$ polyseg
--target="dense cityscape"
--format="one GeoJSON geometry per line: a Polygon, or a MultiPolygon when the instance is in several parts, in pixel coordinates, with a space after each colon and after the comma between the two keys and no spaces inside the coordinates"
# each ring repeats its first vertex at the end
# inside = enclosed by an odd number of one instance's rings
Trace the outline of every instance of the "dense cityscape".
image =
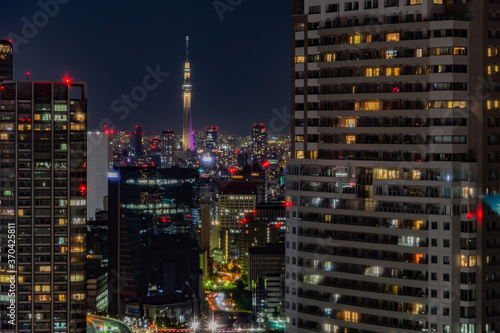
{"type": "MultiPolygon", "coordinates": [[[[290,64],[288,86],[275,88],[290,91],[291,112],[274,110],[254,123],[239,121],[237,126],[223,129],[224,113],[210,115],[210,125],[198,127],[196,104],[200,71],[192,37],[184,34],[177,44],[183,54],[178,72],[166,73],[148,66],[141,84],[111,103],[110,111],[134,109],[163,77],[178,75],[179,125],[165,112],[159,132],[145,110],[135,125],[116,124],[104,115],[96,130],[89,125],[89,118],[99,112],[91,108],[90,82],[79,81],[66,73],[60,81],[31,80],[32,73],[16,73],[16,55],[22,39],[12,34],[0,41],[0,332],[91,332],[203,332],[220,333],[241,332],[400,333],[405,332],[500,333],[500,149],[500,78],[499,74],[500,1],[388,0],[290,0],[282,3],[290,12],[288,58],[276,61],[290,64]]],[[[243,3],[229,0],[211,3],[220,21],[243,3]]],[[[56,16],[64,2],[59,0],[38,3],[45,18],[56,16]]]]}

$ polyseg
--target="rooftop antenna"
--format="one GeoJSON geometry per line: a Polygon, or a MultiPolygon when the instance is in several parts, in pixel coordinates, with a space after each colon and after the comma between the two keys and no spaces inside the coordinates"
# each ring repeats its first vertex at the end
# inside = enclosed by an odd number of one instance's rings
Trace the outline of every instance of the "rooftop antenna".
{"type": "Polygon", "coordinates": [[[186,62],[189,62],[189,36],[186,36],[186,62]]]}

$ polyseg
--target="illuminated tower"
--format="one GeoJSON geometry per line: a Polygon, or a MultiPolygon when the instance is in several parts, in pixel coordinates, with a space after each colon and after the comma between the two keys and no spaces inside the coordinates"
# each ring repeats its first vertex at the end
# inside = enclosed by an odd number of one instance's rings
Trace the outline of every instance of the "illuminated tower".
{"type": "Polygon", "coordinates": [[[186,59],[184,71],[184,84],[182,85],[183,93],[183,134],[182,138],[183,144],[183,150],[194,150],[193,139],[192,125],[191,102],[191,96],[192,86],[190,80],[190,74],[189,51],[189,36],[186,36],[186,59]]]}

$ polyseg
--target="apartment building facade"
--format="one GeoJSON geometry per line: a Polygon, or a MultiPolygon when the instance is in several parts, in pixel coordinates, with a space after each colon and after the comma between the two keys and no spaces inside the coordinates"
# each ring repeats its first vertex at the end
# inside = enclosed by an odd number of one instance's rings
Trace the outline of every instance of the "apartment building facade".
{"type": "Polygon", "coordinates": [[[388,332],[415,331],[467,333],[474,332],[490,333],[500,329],[499,274],[500,219],[480,198],[498,194],[500,177],[498,148],[500,131],[498,62],[500,5],[497,1],[470,1],[450,4],[443,0],[369,0],[365,1],[293,0],[292,5],[292,157],[287,164],[287,200],[293,204],[289,209],[286,257],[286,294],[285,311],[288,318],[287,332],[388,332]]]}
{"type": "Polygon", "coordinates": [[[4,332],[86,332],[86,198],[87,194],[86,173],[86,136],[87,102],[86,82],[54,82],[2,81],[0,85],[0,142],[1,146],[0,175],[0,238],[2,263],[0,269],[0,287],[2,291],[0,298],[1,319],[0,330],[4,332]]]}

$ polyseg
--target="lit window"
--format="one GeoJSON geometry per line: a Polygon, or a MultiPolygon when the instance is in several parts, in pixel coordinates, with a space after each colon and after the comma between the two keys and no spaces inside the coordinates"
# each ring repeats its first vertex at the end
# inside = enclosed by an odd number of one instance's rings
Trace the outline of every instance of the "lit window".
{"type": "Polygon", "coordinates": [[[387,169],[380,168],[376,168],[375,171],[375,179],[387,179],[387,169]]]}
{"type": "Polygon", "coordinates": [[[400,40],[399,33],[390,33],[386,34],[386,41],[398,41],[400,40]]]}
{"type": "Polygon", "coordinates": [[[298,150],[297,149],[295,158],[300,159],[304,159],[304,151],[300,150],[298,150]]]}
{"type": "Polygon", "coordinates": [[[334,53],[327,53],[325,56],[325,61],[328,62],[332,62],[336,61],[336,54],[334,53]]]}
{"type": "Polygon", "coordinates": [[[304,63],[305,61],[305,56],[296,56],[295,59],[295,63],[304,63]]]}
{"type": "Polygon", "coordinates": [[[353,135],[349,135],[347,136],[346,137],[346,143],[349,144],[355,144],[355,136],[353,135]]]}
{"type": "Polygon", "coordinates": [[[416,49],[415,52],[415,56],[418,57],[422,57],[423,55],[423,50],[421,49],[416,49]]]}
{"type": "Polygon", "coordinates": [[[396,50],[388,50],[387,49],[385,58],[388,59],[397,58],[398,54],[398,51],[396,50]]]}

